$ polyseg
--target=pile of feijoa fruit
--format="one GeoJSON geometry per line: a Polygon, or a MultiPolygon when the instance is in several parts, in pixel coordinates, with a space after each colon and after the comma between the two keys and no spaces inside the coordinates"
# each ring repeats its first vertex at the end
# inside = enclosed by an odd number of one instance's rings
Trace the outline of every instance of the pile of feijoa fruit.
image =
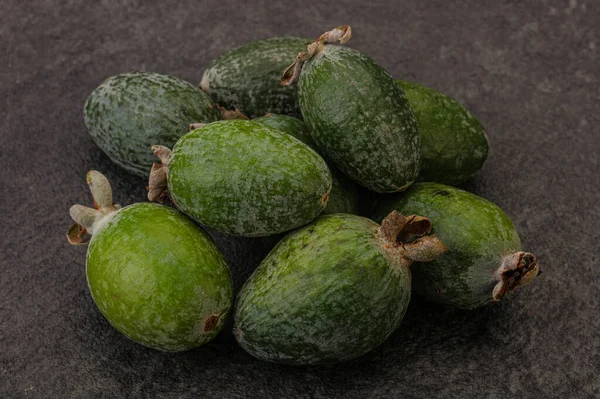
{"type": "Polygon", "coordinates": [[[149,72],[127,73],[108,78],[90,94],[84,109],[85,125],[96,144],[119,166],[148,180],[148,201],[123,207],[113,204],[110,184],[100,172],[89,171],[86,178],[94,199],[94,208],[75,205],[69,211],[74,222],[67,235],[71,244],[89,244],[85,269],[91,294],[100,311],[113,326],[135,342],[163,351],[182,351],[197,347],[215,338],[230,315],[234,318],[233,335],[244,350],[261,360],[296,365],[329,364],[356,358],[383,343],[400,325],[414,289],[422,298],[454,308],[473,309],[499,301],[512,291],[533,281],[540,271],[535,256],[522,250],[519,236],[509,217],[492,202],[452,186],[464,182],[480,170],[489,152],[484,126],[463,107],[447,96],[418,84],[395,79],[365,54],[345,46],[352,32],[347,25],[322,34],[316,41],[293,37],[277,37],[248,43],[214,60],[203,74],[199,88],[175,77],[149,72]],[[201,225],[235,236],[258,237],[288,232],[259,265],[235,298],[229,269],[222,254],[201,225]]]}

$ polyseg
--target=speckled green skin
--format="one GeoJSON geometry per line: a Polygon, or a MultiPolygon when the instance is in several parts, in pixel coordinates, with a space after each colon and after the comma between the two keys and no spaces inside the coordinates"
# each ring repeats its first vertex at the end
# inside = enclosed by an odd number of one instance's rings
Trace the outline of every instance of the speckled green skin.
{"type": "Polygon", "coordinates": [[[453,185],[459,184],[470,178],[481,169],[487,157],[489,146],[485,130],[479,121],[461,105],[451,98],[437,91],[419,84],[396,80],[403,89],[416,117],[422,142],[420,180],[431,181],[453,185]]]}
{"type": "Polygon", "coordinates": [[[521,249],[520,238],[511,220],[502,210],[492,203],[478,196],[450,186],[434,183],[415,183],[406,193],[382,197],[374,212],[374,220],[381,220],[391,211],[395,209],[404,214],[417,214],[428,218],[432,224],[432,232],[436,234],[448,248],[448,252],[432,262],[425,264],[414,263],[411,268],[413,275],[413,290],[431,301],[455,307],[469,309],[478,307],[494,302],[492,295],[494,287],[499,280],[495,273],[501,265],[503,257],[521,249]]]}
{"type": "Polygon", "coordinates": [[[316,150],[316,146],[309,133],[306,126],[302,120],[291,116],[271,113],[261,117],[253,119],[253,121],[264,124],[284,132],[292,136],[306,144],[310,147],[316,150]]]}
{"type": "Polygon", "coordinates": [[[225,54],[214,60],[204,73],[201,84],[201,88],[209,93],[216,102],[225,107],[231,109],[237,108],[250,118],[261,116],[269,112],[291,115],[300,117],[296,87],[283,87],[280,83],[281,75],[292,62],[298,53],[306,50],[312,40],[294,37],[274,37],[269,39],[252,41],[225,54]]]}
{"type": "Polygon", "coordinates": [[[243,120],[231,120],[212,123],[188,133],[178,141],[173,150],[173,158],[168,167],[168,186],[171,195],[180,209],[199,222],[214,229],[234,235],[249,236],[266,236],[290,230],[308,223],[318,216],[324,208],[332,184],[330,172],[324,160],[312,149],[298,140],[278,130],[259,123],[243,120]]]}
{"type": "Polygon", "coordinates": [[[86,102],[84,109],[84,121],[89,133],[95,142],[109,157],[114,163],[139,176],[146,177],[155,158],[150,147],[158,143],[171,147],[187,130],[190,123],[199,122],[207,123],[218,120],[219,116],[213,102],[208,95],[192,85],[175,77],[156,73],[137,72],[123,74],[111,77],[106,80],[91,93],[86,102]]]}
{"type": "Polygon", "coordinates": [[[399,265],[383,251],[378,238],[378,225],[368,219],[352,215],[337,214],[324,216],[311,224],[285,237],[258,267],[240,291],[236,304],[234,333],[240,345],[250,354],[260,359],[284,364],[303,365],[336,363],[357,357],[377,347],[398,327],[405,313],[410,297],[410,269],[399,265]]]}
{"type": "Polygon", "coordinates": [[[364,54],[346,47],[334,45],[325,45],[322,51],[304,64],[299,80],[299,102],[304,119],[314,140],[323,154],[338,166],[341,171],[366,188],[383,193],[403,190],[417,178],[420,160],[420,139],[415,118],[402,90],[385,70],[364,54]]]}
{"type": "Polygon", "coordinates": [[[93,298],[100,311],[116,329],[138,343],[163,351],[181,351],[200,346],[216,336],[229,312],[232,304],[232,283],[227,265],[209,236],[190,220],[172,208],[150,203],[139,203],[124,208],[113,214],[103,227],[93,235],[88,249],[86,266],[88,283],[93,298]],[[215,316],[214,323],[205,323],[210,316],[215,316]]]}
{"type": "Polygon", "coordinates": [[[333,165],[330,169],[332,176],[332,187],[330,196],[326,208],[322,211],[322,215],[339,213],[358,214],[359,210],[360,200],[359,193],[355,183],[338,170],[333,165]]]}
{"type": "MultiPolygon", "coordinates": [[[[359,207],[359,194],[355,183],[338,170],[335,166],[329,163],[330,170],[332,175],[332,187],[328,203],[322,214],[344,213],[357,214],[359,207]]],[[[291,135],[317,151],[316,145],[312,139],[304,123],[300,120],[290,116],[274,114],[270,114],[259,118],[253,119],[253,121],[265,124],[291,135]]]]}

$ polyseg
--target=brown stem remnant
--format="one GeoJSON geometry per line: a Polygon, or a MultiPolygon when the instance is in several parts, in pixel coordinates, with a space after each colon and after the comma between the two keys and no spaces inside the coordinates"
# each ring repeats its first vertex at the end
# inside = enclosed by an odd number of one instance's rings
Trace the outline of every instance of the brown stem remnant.
{"type": "Polygon", "coordinates": [[[204,332],[210,332],[215,329],[217,325],[220,318],[220,315],[216,314],[212,314],[205,319],[204,326],[204,332]]]}
{"type": "Polygon", "coordinates": [[[196,129],[198,129],[206,125],[205,123],[190,123],[188,127],[188,131],[192,131],[196,129]]]}
{"type": "Polygon", "coordinates": [[[167,147],[159,145],[153,145],[152,149],[155,155],[161,160],[161,164],[154,163],[149,176],[148,188],[148,200],[152,202],[161,202],[168,194],[168,183],[167,178],[168,170],[168,166],[173,156],[172,151],[167,147]]]}
{"type": "Polygon", "coordinates": [[[534,255],[530,253],[519,251],[504,257],[502,264],[497,272],[497,277],[499,281],[494,288],[492,294],[494,301],[499,301],[509,292],[513,291],[518,287],[528,285],[541,273],[539,267],[538,261],[534,255]]]}
{"type": "Polygon", "coordinates": [[[245,115],[237,108],[233,109],[234,110],[229,110],[224,107],[223,107],[216,103],[216,107],[220,114],[222,120],[247,120],[251,119],[249,118],[245,115]]]}
{"type": "Polygon", "coordinates": [[[426,262],[434,260],[447,251],[447,248],[441,240],[435,235],[428,235],[431,231],[431,222],[426,218],[416,215],[404,216],[399,212],[394,210],[383,220],[379,231],[384,250],[390,254],[393,258],[399,259],[400,264],[408,267],[414,262],[426,262]]]}
{"type": "Polygon", "coordinates": [[[112,203],[112,190],[109,182],[105,176],[95,170],[90,170],[86,175],[86,181],[91,192],[94,202],[94,208],[92,208],[77,204],[72,206],[69,212],[71,217],[75,222],[69,229],[67,233],[67,240],[73,245],[83,245],[87,243],[105,217],[117,211],[121,206],[112,203]]]}
{"type": "Polygon", "coordinates": [[[351,27],[348,25],[344,25],[324,33],[314,42],[309,45],[306,52],[302,52],[297,55],[294,62],[285,70],[280,83],[285,86],[290,86],[296,81],[300,74],[303,64],[322,51],[323,47],[327,44],[345,44],[351,39],[351,27]]]}

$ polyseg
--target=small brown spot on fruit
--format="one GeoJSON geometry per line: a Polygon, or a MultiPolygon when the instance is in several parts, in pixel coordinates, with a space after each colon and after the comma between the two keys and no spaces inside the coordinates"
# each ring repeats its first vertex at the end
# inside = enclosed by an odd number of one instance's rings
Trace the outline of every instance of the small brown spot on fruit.
{"type": "Polygon", "coordinates": [[[329,192],[325,194],[322,198],[322,204],[325,205],[327,204],[329,197],[330,193],[329,192]]]}
{"type": "Polygon", "coordinates": [[[239,342],[241,341],[243,335],[241,330],[237,327],[237,326],[233,328],[233,334],[236,340],[239,342]]]}
{"type": "Polygon", "coordinates": [[[215,315],[213,314],[208,317],[205,321],[204,326],[204,332],[209,332],[213,330],[217,326],[219,319],[219,315],[215,315]]]}

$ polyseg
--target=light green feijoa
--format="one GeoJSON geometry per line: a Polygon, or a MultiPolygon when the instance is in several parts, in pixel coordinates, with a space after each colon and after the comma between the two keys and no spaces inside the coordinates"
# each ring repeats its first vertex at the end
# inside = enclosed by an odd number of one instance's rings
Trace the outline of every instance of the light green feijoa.
{"type": "Polygon", "coordinates": [[[282,78],[282,83],[289,85],[297,80],[299,101],[303,118],[320,152],[350,178],[367,188],[380,193],[397,192],[405,189],[417,179],[420,163],[420,138],[416,120],[402,89],[385,70],[364,54],[334,43],[345,44],[350,38],[350,26],[344,26],[326,33],[310,46],[307,52],[299,54],[282,78]]]}
{"type": "Polygon", "coordinates": [[[332,364],[355,358],[377,347],[398,327],[406,311],[411,295],[410,263],[417,260],[426,261],[434,259],[446,250],[443,243],[434,236],[423,236],[432,228],[426,219],[416,216],[405,217],[397,212],[392,212],[380,226],[368,219],[353,215],[339,214],[322,216],[312,223],[284,237],[258,267],[240,291],[236,301],[234,334],[238,342],[247,352],[261,360],[296,365],[332,364]]]}
{"type": "Polygon", "coordinates": [[[373,220],[380,220],[393,209],[403,213],[417,213],[431,220],[434,233],[448,246],[448,252],[432,262],[425,265],[416,264],[412,267],[413,275],[413,289],[419,294],[429,300],[454,307],[468,309],[476,308],[501,300],[508,292],[532,282],[539,273],[538,263],[534,255],[522,251],[520,238],[510,218],[498,207],[489,201],[468,192],[446,185],[435,183],[416,183],[404,193],[381,198],[373,213],[373,220]]]}
{"type": "MultiPolygon", "coordinates": [[[[332,188],[327,205],[322,214],[344,213],[357,214],[359,206],[359,194],[355,183],[338,170],[333,164],[328,163],[332,176],[332,188]]],[[[262,117],[253,119],[253,121],[265,124],[291,135],[317,151],[316,145],[310,136],[304,123],[300,120],[290,116],[274,114],[270,113],[262,117]]]]}
{"type": "Polygon", "coordinates": [[[137,72],[122,74],[108,78],[90,94],[84,108],[84,121],[88,131],[95,142],[108,156],[112,161],[125,169],[142,177],[146,177],[154,159],[151,146],[158,142],[171,146],[188,131],[189,124],[201,122],[208,123],[219,119],[219,115],[213,102],[208,95],[191,84],[175,77],[152,72],[137,72]]]}
{"type": "Polygon", "coordinates": [[[200,223],[226,233],[243,236],[267,236],[296,228],[308,223],[318,216],[326,206],[332,185],[331,174],[325,162],[316,152],[296,138],[263,124],[245,120],[229,120],[215,122],[196,129],[182,137],[171,151],[164,146],[155,146],[155,152],[163,163],[154,167],[149,182],[149,200],[157,200],[168,184],[168,193],[179,209],[200,223]]]}
{"type": "Polygon", "coordinates": [[[204,72],[200,86],[205,91],[211,95],[215,102],[229,109],[239,109],[250,118],[261,116],[269,112],[300,116],[296,89],[291,87],[285,87],[280,84],[280,76],[298,52],[304,51],[311,40],[294,37],[274,37],[268,39],[252,41],[225,54],[214,60],[204,72]]]}
{"type": "Polygon", "coordinates": [[[416,118],[421,136],[421,167],[419,179],[453,185],[460,184],[468,179],[481,169],[488,155],[489,145],[484,127],[470,112],[453,99],[431,88],[415,83],[397,80],[398,84],[402,87],[416,118]]]}
{"type": "Polygon", "coordinates": [[[86,262],[86,274],[91,295],[99,310],[114,327],[133,341],[155,349],[172,352],[188,350],[207,343],[217,335],[230,311],[232,304],[232,284],[230,274],[224,259],[209,236],[183,214],[169,207],[150,203],[138,203],[122,208],[112,203],[111,188],[106,178],[95,170],[87,173],[87,181],[94,198],[95,209],[77,205],[71,208],[70,213],[75,222],[67,234],[71,244],[84,244],[89,240],[86,262]]]}

